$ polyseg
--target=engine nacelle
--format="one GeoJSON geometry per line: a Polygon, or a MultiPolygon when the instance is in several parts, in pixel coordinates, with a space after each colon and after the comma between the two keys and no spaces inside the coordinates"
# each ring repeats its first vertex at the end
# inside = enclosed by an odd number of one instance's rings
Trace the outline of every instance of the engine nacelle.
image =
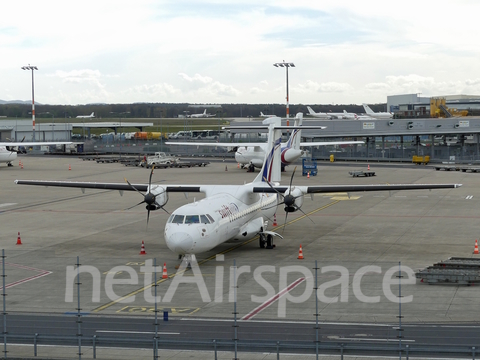
{"type": "Polygon", "coordinates": [[[304,199],[304,195],[302,191],[299,189],[294,187],[286,190],[284,194],[284,201],[285,205],[284,210],[287,212],[294,212],[298,210],[303,205],[304,199]]]}
{"type": "Polygon", "coordinates": [[[289,149],[284,150],[281,155],[281,159],[283,164],[287,164],[291,163],[295,161],[303,155],[303,152],[304,151],[291,148],[287,148],[289,149]]]}
{"type": "MultiPolygon", "coordinates": [[[[151,204],[150,206],[150,210],[157,210],[163,207],[168,201],[168,193],[167,193],[165,188],[161,186],[157,185],[152,185],[150,189],[150,193],[155,196],[155,200],[156,204],[151,204]]],[[[148,210],[148,205],[147,208],[148,210]]]]}

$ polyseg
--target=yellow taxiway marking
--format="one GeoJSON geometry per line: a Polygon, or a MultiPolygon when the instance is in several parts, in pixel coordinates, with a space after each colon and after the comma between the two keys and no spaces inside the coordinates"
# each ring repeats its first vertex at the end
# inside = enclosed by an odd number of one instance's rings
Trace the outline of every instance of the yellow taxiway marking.
{"type": "MultiPolygon", "coordinates": [[[[94,313],[102,311],[131,297],[143,292],[148,289],[152,288],[155,284],[153,283],[131,292],[117,299],[105,304],[98,307],[92,310],[94,313]]],[[[256,237],[231,247],[223,251],[213,255],[205,259],[198,262],[199,266],[208,262],[215,259],[217,255],[225,254],[237,249],[258,239],[258,235],[256,237]]],[[[277,227],[277,229],[294,223],[308,216],[317,212],[325,209],[340,202],[340,200],[334,200],[334,201],[308,213],[296,219],[290,221],[286,224],[281,225],[277,227]]],[[[159,279],[156,283],[158,285],[179,274],[182,274],[189,269],[186,269],[169,275],[167,279],[159,279]]]]}

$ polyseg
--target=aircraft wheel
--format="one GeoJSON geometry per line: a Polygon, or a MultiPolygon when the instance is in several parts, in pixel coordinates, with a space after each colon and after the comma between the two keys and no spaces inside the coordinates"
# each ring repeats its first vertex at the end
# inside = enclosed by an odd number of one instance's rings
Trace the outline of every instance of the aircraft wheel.
{"type": "Polygon", "coordinates": [[[261,234],[260,233],[259,240],[259,244],[260,248],[265,248],[266,244],[265,235],[261,234]]]}
{"type": "Polygon", "coordinates": [[[267,235],[266,244],[266,248],[268,249],[272,249],[276,246],[274,245],[273,244],[273,236],[269,234],[267,235]]]}

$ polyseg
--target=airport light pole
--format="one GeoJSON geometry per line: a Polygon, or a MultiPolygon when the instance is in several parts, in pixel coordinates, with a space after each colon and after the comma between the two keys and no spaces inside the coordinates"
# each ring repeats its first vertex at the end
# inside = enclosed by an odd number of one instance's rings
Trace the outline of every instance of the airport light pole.
{"type": "Polygon", "coordinates": [[[292,63],[285,62],[283,59],[283,62],[279,63],[274,63],[273,66],[278,67],[285,67],[286,69],[286,112],[287,126],[289,126],[289,91],[288,72],[288,68],[290,67],[294,67],[296,66],[292,63]]]}
{"type": "Polygon", "coordinates": [[[25,70],[31,70],[32,74],[32,113],[33,133],[33,141],[35,141],[35,114],[34,95],[34,70],[38,70],[39,69],[35,66],[31,66],[29,63],[28,66],[23,66],[22,69],[25,70]]]}

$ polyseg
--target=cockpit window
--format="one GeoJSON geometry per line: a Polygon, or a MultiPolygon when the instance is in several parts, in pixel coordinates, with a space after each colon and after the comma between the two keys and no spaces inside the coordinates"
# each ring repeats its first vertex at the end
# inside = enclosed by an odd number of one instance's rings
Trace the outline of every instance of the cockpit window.
{"type": "Polygon", "coordinates": [[[206,215],[212,224],[213,223],[215,222],[212,216],[208,214],[206,214],[206,215]]]}
{"type": "Polygon", "coordinates": [[[169,220],[168,218],[167,223],[171,223],[174,217],[173,213],[171,216],[170,214],[169,220]]]}
{"type": "Polygon", "coordinates": [[[182,224],[184,221],[185,216],[183,215],[174,215],[173,220],[172,218],[172,223],[182,224]]]}
{"type": "Polygon", "coordinates": [[[196,224],[200,223],[199,216],[197,215],[187,215],[185,218],[185,224],[196,224]]]}
{"type": "Polygon", "coordinates": [[[204,215],[200,215],[200,222],[204,224],[209,224],[210,222],[206,216],[204,215]]]}

